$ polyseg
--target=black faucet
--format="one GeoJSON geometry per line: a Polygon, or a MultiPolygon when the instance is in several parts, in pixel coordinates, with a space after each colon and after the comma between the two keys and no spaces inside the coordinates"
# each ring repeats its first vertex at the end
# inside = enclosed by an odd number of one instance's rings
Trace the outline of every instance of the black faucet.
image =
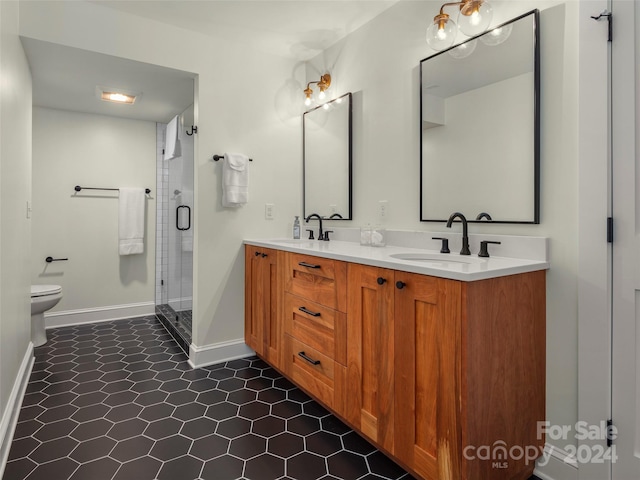
{"type": "Polygon", "coordinates": [[[447,228],[451,228],[453,222],[455,218],[459,218],[462,223],[462,248],[459,255],[470,255],[469,243],[468,234],[468,226],[466,217],[462,213],[458,212],[454,212],[449,218],[446,225],[447,228]]]}
{"type": "Polygon", "coordinates": [[[315,213],[313,213],[306,217],[305,222],[306,223],[308,223],[311,218],[317,218],[319,222],[319,225],[318,240],[324,240],[323,228],[322,223],[322,217],[315,213]]]}
{"type": "Polygon", "coordinates": [[[481,220],[485,217],[488,221],[492,221],[492,217],[487,213],[485,212],[481,212],[476,218],[476,220],[480,221],[481,220]]]}

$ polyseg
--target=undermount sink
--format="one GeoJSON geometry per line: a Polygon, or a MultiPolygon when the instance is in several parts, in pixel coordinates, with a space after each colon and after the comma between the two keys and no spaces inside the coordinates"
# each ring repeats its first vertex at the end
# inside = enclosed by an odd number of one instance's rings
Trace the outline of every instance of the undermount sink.
{"type": "Polygon", "coordinates": [[[411,261],[437,263],[447,263],[474,264],[481,263],[485,260],[474,257],[469,257],[455,256],[453,259],[450,254],[441,254],[419,253],[397,253],[395,254],[390,254],[389,257],[400,260],[411,261]]]}

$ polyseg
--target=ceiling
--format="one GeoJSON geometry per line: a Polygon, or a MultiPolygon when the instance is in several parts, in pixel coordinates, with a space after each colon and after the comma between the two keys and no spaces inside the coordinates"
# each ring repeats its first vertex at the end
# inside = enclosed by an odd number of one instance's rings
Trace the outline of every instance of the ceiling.
{"type": "MultiPolygon", "coordinates": [[[[256,50],[301,61],[311,58],[372,19],[394,4],[397,0],[143,0],[89,0],[95,4],[212,36],[230,35],[253,46],[256,50]]],[[[194,99],[193,84],[195,74],[27,38],[21,38],[30,65],[33,81],[33,103],[37,106],[165,123],[192,104],[194,99]],[[99,100],[96,86],[118,89],[124,93],[143,92],[134,105],[120,105],[99,100]]]]}
{"type": "Polygon", "coordinates": [[[211,36],[230,35],[253,46],[257,50],[302,61],[308,60],[369,21],[397,2],[399,0],[126,0],[88,0],[93,3],[211,36]]]}
{"type": "Polygon", "coordinates": [[[167,68],[27,38],[21,38],[31,68],[33,87],[33,104],[37,106],[88,113],[165,123],[191,105],[194,100],[194,74],[167,68]],[[126,93],[142,93],[133,105],[117,104],[100,100],[98,86],[126,93]]]}

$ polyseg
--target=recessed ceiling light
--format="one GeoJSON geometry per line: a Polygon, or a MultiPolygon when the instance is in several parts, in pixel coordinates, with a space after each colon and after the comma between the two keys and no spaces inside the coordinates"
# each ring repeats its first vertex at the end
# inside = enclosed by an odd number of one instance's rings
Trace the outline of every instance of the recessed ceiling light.
{"type": "Polygon", "coordinates": [[[102,91],[101,96],[101,100],[108,101],[116,103],[128,104],[132,104],[136,101],[136,96],[113,91],[102,91]]]}
{"type": "Polygon", "coordinates": [[[112,86],[96,85],[95,94],[98,99],[109,102],[132,105],[142,96],[142,92],[134,90],[120,88],[112,86]]]}

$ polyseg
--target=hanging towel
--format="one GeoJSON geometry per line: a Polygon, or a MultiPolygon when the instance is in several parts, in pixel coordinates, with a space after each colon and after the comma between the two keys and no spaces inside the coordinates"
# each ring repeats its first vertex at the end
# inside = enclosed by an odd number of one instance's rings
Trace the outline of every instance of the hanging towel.
{"type": "Polygon", "coordinates": [[[119,188],[119,254],[124,255],[139,254],[143,253],[144,249],[145,211],[145,188],[119,188]]]}
{"type": "Polygon", "coordinates": [[[164,160],[170,160],[177,157],[181,156],[181,146],[178,134],[179,134],[180,120],[177,114],[169,123],[166,128],[165,143],[164,156],[164,160]]]}
{"type": "MultiPolygon", "coordinates": [[[[181,224],[191,226],[188,230],[181,231],[181,248],[183,252],[193,252],[193,227],[192,218],[181,218],[181,224]]],[[[182,200],[181,205],[185,205],[189,207],[189,209],[180,209],[181,212],[185,210],[185,217],[188,215],[193,215],[193,192],[189,190],[186,190],[181,193],[182,200]]]]}
{"type": "Polygon", "coordinates": [[[248,156],[242,154],[232,153],[225,153],[223,165],[222,198],[222,206],[234,208],[248,203],[248,156]]]}

